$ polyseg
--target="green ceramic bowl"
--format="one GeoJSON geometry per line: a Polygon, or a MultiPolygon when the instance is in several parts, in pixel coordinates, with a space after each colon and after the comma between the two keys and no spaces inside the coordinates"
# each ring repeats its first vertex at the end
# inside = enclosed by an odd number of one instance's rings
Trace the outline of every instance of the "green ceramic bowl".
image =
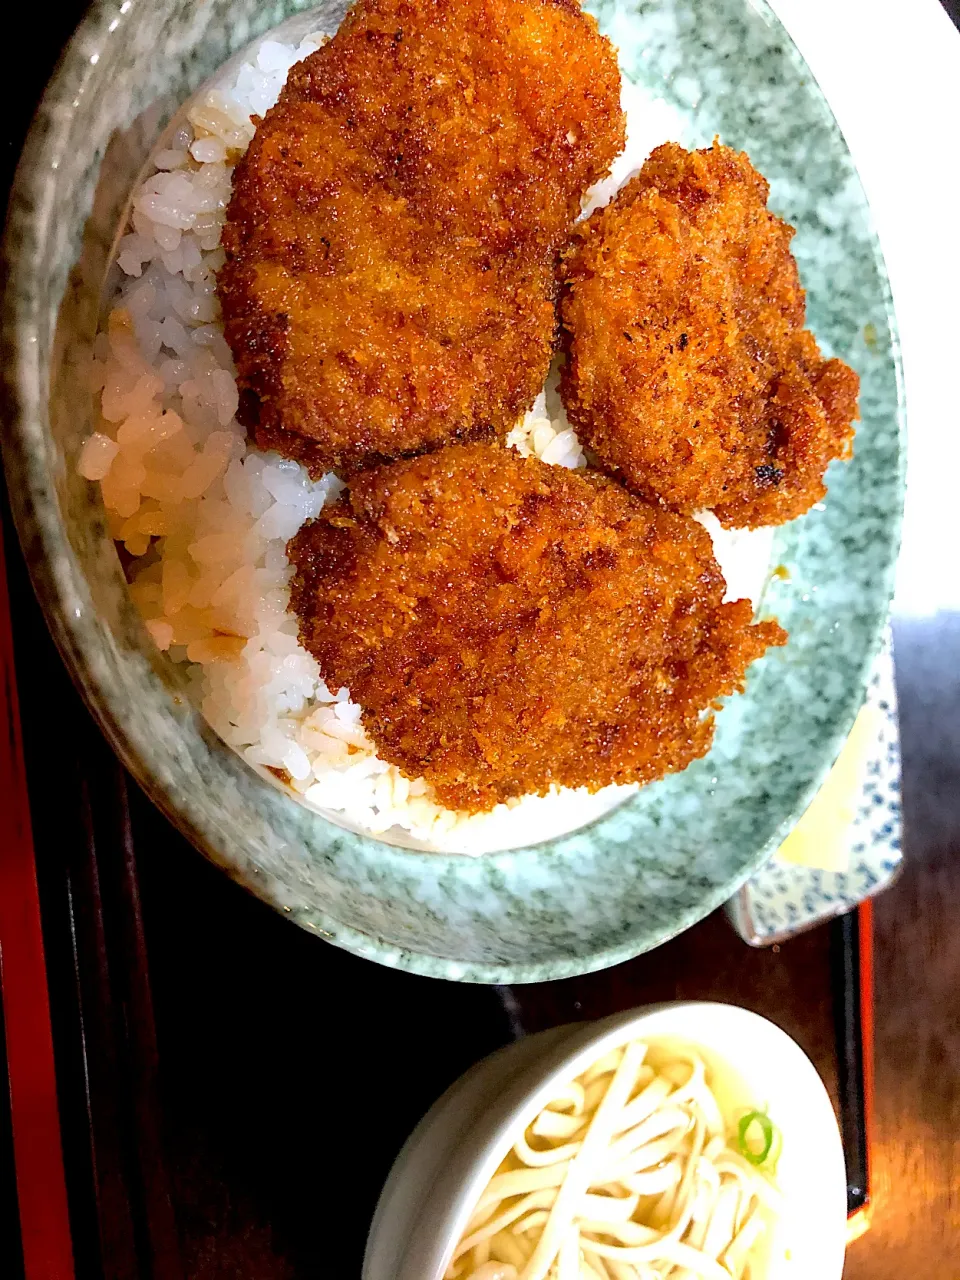
{"type": "MultiPolygon", "coordinates": [[[[590,6],[619,47],[623,73],[680,110],[690,141],[705,145],[715,136],[747,151],[772,182],[772,205],[798,227],[796,250],[808,294],[810,321],[825,348],[849,361],[862,376],[862,420],[853,463],[831,469],[827,504],[777,534],[774,555],[790,574],[772,581],[763,605],[790,629],[790,643],[752,668],[747,692],[723,711],[713,752],[681,774],[650,786],[608,817],[560,840],[477,859],[410,852],[352,834],[308,811],[255,774],[214,735],[186,699],[181,676],[152,645],[127,594],[97,492],[74,473],[78,447],[89,431],[90,401],[82,369],[95,329],[111,242],[131,183],[167,118],[235,50],[306,6],[286,0],[104,0],[95,5],[67,50],[41,106],[18,173],[5,246],[8,267],[3,360],[6,398],[4,452],[15,516],[40,599],[68,665],[111,741],[142,786],[194,843],[238,881],[315,933],[362,956],[416,972],[478,982],[534,981],[602,968],[657,945],[720,905],[780,842],[828,770],[853,720],[888,609],[902,501],[902,398],[888,286],[860,184],[833,117],[796,50],[762,0],[604,0],[590,6]]],[[[335,0],[317,11],[318,27],[335,30],[345,5],[335,0]]]]}

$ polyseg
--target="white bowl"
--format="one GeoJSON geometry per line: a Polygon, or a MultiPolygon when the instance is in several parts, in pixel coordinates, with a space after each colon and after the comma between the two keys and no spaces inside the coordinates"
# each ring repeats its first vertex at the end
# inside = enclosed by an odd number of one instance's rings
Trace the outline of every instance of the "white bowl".
{"type": "Polygon", "coordinates": [[[558,1083],[574,1077],[609,1050],[634,1039],[683,1042],[698,1049],[712,1072],[712,1083],[725,1113],[748,1107],[766,1107],[783,1138],[776,1179],[787,1205],[771,1242],[767,1280],[839,1280],[843,1267],[846,1232],[846,1181],[842,1143],[830,1099],[812,1063],[789,1036],[768,1020],[738,1007],[715,1003],[677,1003],[630,1011],[595,1023],[566,1026],[521,1039],[480,1062],[456,1082],[430,1110],[403,1147],[384,1186],[369,1233],[362,1272],[363,1280],[440,1280],[480,1194],[518,1134],[543,1106],[558,1083]]]}

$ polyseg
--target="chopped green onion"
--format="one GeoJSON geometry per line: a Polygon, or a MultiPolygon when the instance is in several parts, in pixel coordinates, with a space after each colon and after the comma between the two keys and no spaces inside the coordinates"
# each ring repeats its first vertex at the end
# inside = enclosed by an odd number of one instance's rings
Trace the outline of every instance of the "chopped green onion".
{"type": "Polygon", "coordinates": [[[771,1154],[775,1140],[779,1138],[779,1133],[774,1124],[764,1112],[754,1110],[748,1113],[738,1122],[738,1145],[742,1156],[755,1166],[762,1166],[771,1154]],[[755,1126],[759,1129],[763,1139],[762,1146],[758,1148],[755,1141],[750,1142],[750,1131],[755,1126]]]}

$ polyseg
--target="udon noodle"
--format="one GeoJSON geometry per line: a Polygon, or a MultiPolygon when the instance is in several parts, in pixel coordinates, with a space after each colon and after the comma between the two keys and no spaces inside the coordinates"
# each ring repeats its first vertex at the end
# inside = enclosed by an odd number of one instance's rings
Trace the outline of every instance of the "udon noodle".
{"type": "Polygon", "coordinates": [[[480,1197],[446,1272],[447,1280],[745,1280],[760,1280],[758,1249],[777,1214],[780,1194],[758,1164],[770,1161],[770,1123],[756,1113],[768,1138],[761,1152],[744,1141],[751,1120],[744,1118],[732,1140],[708,1080],[706,1064],[696,1052],[679,1048],[651,1054],[647,1044],[635,1041],[600,1058],[576,1079],[563,1083],[522,1133],[480,1197]]]}

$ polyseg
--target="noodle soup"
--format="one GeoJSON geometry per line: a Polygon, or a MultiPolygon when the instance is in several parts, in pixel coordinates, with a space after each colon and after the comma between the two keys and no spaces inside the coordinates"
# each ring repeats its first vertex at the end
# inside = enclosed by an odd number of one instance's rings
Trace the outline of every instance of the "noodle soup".
{"type": "Polygon", "coordinates": [[[562,1082],[525,1126],[477,1202],[446,1271],[446,1280],[659,1280],[671,1276],[712,1280],[757,1280],[770,1274],[773,1253],[789,1256],[776,1228],[782,1216],[782,1198],[774,1177],[782,1143],[775,1123],[753,1104],[741,1080],[701,1049],[676,1041],[636,1040],[608,1051],[575,1078],[562,1082]]]}
{"type": "Polygon", "coordinates": [[[520,1038],[474,1066],[435,1103],[398,1154],[377,1204],[364,1257],[363,1280],[661,1280],[732,1280],[841,1280],[846,1240],[847,1184],[843,1149],[833,1105],[815,1067],[795,1042],[775,1024],[743,1008],[718,1003],[678,1002],[615,1014],[599,1022],[562,1026],[520,1038]]]}

